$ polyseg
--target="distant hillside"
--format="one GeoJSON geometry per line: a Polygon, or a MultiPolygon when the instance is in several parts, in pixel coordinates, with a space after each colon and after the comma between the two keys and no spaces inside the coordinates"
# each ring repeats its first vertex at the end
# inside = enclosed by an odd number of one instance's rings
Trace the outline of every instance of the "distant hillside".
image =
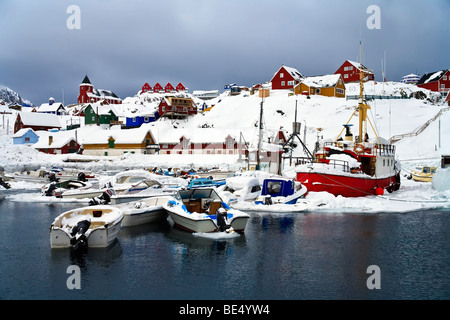
{"type": "Polygon", "coordinates": [[[22,98],[18,93],[7,87],[3,86],[0,85],[0,103],[3,102],[7,105],[16,104],[20,104],[33,105],[30,101],[22,99],[22,98]]]}

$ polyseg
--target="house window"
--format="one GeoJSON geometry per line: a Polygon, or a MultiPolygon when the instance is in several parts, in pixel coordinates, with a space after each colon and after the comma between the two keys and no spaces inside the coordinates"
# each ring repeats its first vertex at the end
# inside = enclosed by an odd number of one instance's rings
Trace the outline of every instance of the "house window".
{"type": "Polygon", "coordinates": [[[227,149],[233,149],[234,147],[234,140],[232,138],[228,138],[226,143],[227,147],[227,149]]]}
{"type": "Polygon", "coordinates": [[[443,80],[447,81],[445,80],[447,80],[447,76],[443,76],[443,80]]]}
{"type": "Polygon", "coordinates": [[[345,73],[344,78],[348,78],[348,74],[346,74],[345,73]]]}
{"type": "Polygon", "coordinates": [[[136,122],[136,117],[133,117],[133,122],[136,122]]]}
{"type": "Polygon", "coordinates": [[[280,73],[280,78],[284,78],[284,73],[280,73]]]}
{"type": "Polygon", "coordinates": [[[285,86],[285,81],[281,81],[281,86],[285,86]]]}
{"type": "Polygon", "coordinates": [[[189,148],[190,144],[189,140],[188,139],[184,139],[183,142],[183,149],[185,149],[189,148]]]}
{"type": "Polygon", "coordinates": [[[110,142],[108,144],[110,149],[111,148],[115,148],[115,141],[112,139],[108,141],[110,142]]]}
{"type": "Polygon", "coordinates": [[[294,85],[295,83],[295,81],[288,81],[288,85],[291,86],[289,85],[294,85]]]}
{"type": "Polygon", "coordinates": [[[24,140],[26,142],[30,142],[30,137],[25,137],[24,140]]]}

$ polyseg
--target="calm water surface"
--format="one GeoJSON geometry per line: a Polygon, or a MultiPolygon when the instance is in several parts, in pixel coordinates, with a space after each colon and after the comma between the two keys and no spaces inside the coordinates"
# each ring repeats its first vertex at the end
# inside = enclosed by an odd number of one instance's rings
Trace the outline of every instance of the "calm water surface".
{"type": "Polygon", "coordinates": [[[89,249],[84,253],[75,255],[68,249],[50,249],[49,227],[54,218],[62,212],[82,205],[62,203],[53,204],[22,202],[13,202],[0,195],[0,284],[0,299],[155,299],[182,300],[186,299],[241,300],[265,299],[273,300],[328,299],[450,299],[450,210],[434,210],[407,213],[357,214],[326,213],[320,212],[285,214],[252,212],[245,234],[237,238],[220,241],[196,237],[186,232],[172,228],[169,222],[122,228],[118,241],[106,249],[89,249]],[[366,283],[368,277],[367,268],[370,264],[379,266],[381,273],[381,289],[368,290],[366,283]],[[68,290],[66,283],[69,276],[66,269],[71,265],[78,265],[81,270],[81,289],[68,290]]]}

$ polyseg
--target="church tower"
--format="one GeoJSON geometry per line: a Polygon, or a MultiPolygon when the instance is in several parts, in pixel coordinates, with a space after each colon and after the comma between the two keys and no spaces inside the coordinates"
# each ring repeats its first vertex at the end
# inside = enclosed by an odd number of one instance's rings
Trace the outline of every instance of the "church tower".
{"type": "Polygon", "coordinates": [[[79,86],[80,90],[78,98],[78,103],[89,103],[89,98],[88,93],[92,93],[93,91],[93,86],[90,81],[87,75],[86,75],[82,82],[79,86]]]}

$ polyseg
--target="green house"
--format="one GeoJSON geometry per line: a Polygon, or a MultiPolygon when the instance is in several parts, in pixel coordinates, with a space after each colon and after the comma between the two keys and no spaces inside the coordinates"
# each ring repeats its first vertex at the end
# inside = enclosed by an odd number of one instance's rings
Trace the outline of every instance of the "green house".
{"type": "Polygon", "coordinates": [[[118,117],[110,107],[106,106],[101,106],[94,108],[90,104],[85,108],[84,113],[85,125],[90,125],[94,124],[101,125],[109,125],[118,123],[118,117]]]}

